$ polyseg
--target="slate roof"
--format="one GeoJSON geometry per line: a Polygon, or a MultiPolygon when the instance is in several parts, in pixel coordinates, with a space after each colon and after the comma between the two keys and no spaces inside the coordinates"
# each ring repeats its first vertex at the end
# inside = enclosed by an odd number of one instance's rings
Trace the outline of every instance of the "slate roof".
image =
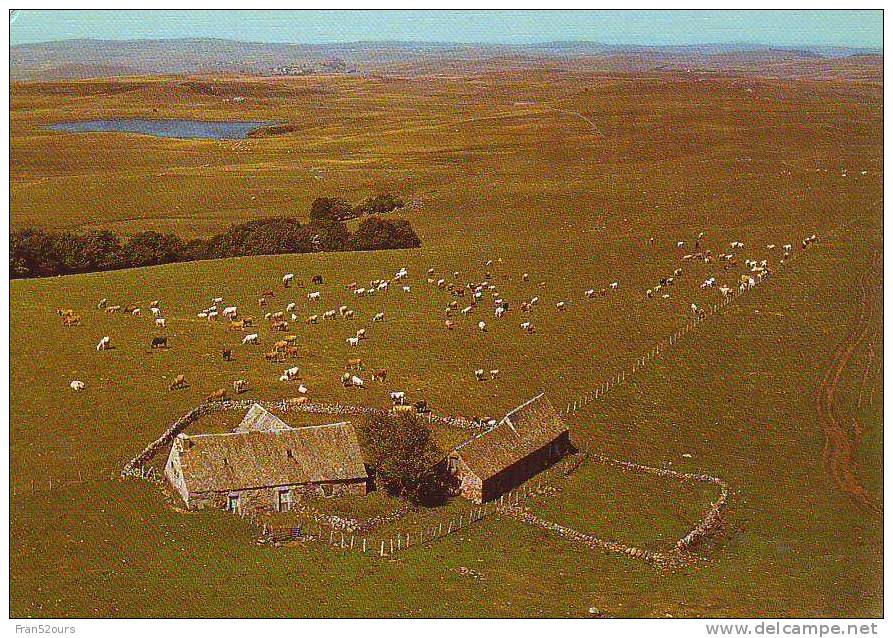
{"type": "Polygon", "coordinates": [[[182,450],[179,455],[181,471],[189,493],[237,491],[246,489],[336,481],[366,479],[367,475],[353,425],[346,422],[336,424],[262,431],[258,430],[218,434],[180,435],[177,441],[182,450]]]}
{"type": "Polygon", "coordinates": [[[279,418],[270,412],[258,403],[254,403],[250,408],[241,422],[235,429],[234,432],[263,431],[287,430],[292,428],[279,418]]]}
{"type": "Polygon", "coordinates": [[[568,429],[546,396],[542,393],[509,412],[496,427],[480,436],[466,442],[456,448],[456,452],[474,474],[484,481],[552,442],[568,429]]]}

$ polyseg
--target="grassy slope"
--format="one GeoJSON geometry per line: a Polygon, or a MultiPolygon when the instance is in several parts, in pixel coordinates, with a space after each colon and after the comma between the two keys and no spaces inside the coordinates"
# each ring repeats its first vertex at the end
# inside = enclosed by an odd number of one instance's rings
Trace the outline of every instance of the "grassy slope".
{"type": "MultiPolygon", "coordinates": [[[[35,134],[35,123],[56,118],[56,98],[13,95],[13,223],[41,220],[65,227],[141,217],[135,225],[203,232],[255,214],[305,208],[314,195],[342,190],[360,197],[384,183],[423,200],[412,216],[426,244],[420,251],[243,259],[12,283],[11,314],[11,612],[27,615],[580,615],[593,605],[616,615],[859,615],[880,613],[881,521],[842,495],[827,473],[812,393],[858,310],[857,280],[877,246],[878,223],[871,215],[850,234],[821,243],[784,273],[711,321],[648,369],[572,420],[578,440],[615,456],[721,475],[736,489],[726,534],[707,562],[683,574],[661,576],[643,564],[577,548],[511,521],[489,521],[464,535],[382,564],[298,548],[279,551],[251,546],[248,528],[220,513],[175,513],[149,485],[110,480],[122,462],[208,392],[241,376],[251,379],[257,397],[281,395],[275,367],[239,346],[237,362],[223,366],[218,350],[238,337],[191,319],[216,294],[247,307],[285,272],[325,274],[323,310],[348,300],[360,313],[356,325],[298,326],[304,380],[319,399],[383,403],[391,386],[428,399],[439,411],[496,415],[543,388],[560,404],[629,361],[680,324],[709,267],[688,267],[668,303],[645,301],[641,292],[679,264],[674,242],[706,228],[714,251],[736,238],[750,248],[831,230],[856,212],[873,211],[880,198],[878,113],[872,89],[819,88],[768,84],[754,87],[778,108],[743,100],[741,86],[625,80],[554,80],[556,106],[596,115],[616,136],[608,146],[574,118],[542,110],[536,118],[466,120],[509,110],[519,95],[545,95],[547,79],[533,77],[523,83],[487,81],[462,83],[333,82],[332,94],[289,93],[290,102],[265,97],[249,115],[265,117],[313,100],[321,108],[303,112],[313,125],[303,137],[249,141],[239,153],[208,143],[172,143],[140,138],[125,150],[110,137],[35,134]],[[412,295],[354,301],[339,284],[389,275],[404,264],[418,276],[430,265],[479,278],[486,257],[503,257],[494,279],[511,300],[539,293],[538,334],[521,338],[517,313],[482,336],[467,319],[451,334],[441,328],[447,297],[414,279],[412,295]],[[340,388],[337,375],[350,353],[343,338],[362,325],[372,334],[361,355],[374,367],[389,367],[393,381],[359,395],[340,388]],[[150,320],[105,315],[91,308],[99,297],[142,304],[160,297],[170,318],[171,351],[149,353],[150,320]],[[85,327],[65,331],[52,312],[61,305],[85,314],[85,327]],[[580,292],[618,279],[623,284],[617,294],[586,304],[580,292]],[[87,483],[28,494],[31,481],[71,479],[80,473],[87,483]],[[189,392],[167,393],[165,379],[182,372],[194,383],[189,392]],[[480,384],[470,374],[476,367],[500,367],[501,382],[480,384]],[[326,180],[294,177],[325,159],[326,180]],[[107,333],[119,348],[99,355],[92,348],[107,333]],[[486,575],[475,582],[453,570],[462,564],[486,575]],[[89,390],[76,394],[66,388],[71,378],[85,379],[89,390]],[[367,319],[379,309],[388,312],[386,324],[371,327],[367,319]],[[553,303],[571,298],[571,310],[559,314],[553,303]],[[111,196],[89,190],[104,179],[111,196]],[[155,175],[175,169],[184,175],[168,180],[155,175]],[[427,130],[447,118],[461,125],[427,130]],[[175,207],[188,222],[167,221],[175,207]],[[660,245],[645,249],[652,234],[660,245]]],[[[604,468],[586,467],[546,506],[574,526],[611,537],[627,527],[630,539],[668,539],[703,503],[703,495],[682,493],[678,503],[657,496],[668,488],[642,480],[618,491],[604,468]]],[[[882,390],[877,355],[867,384],[878,389],[860,408],[865,432],[856,470],[874,496],[880,492],[882,390]]],[[[79,98],[77,116],[108,110],[143,113],[155,92],[79,98]]],[[[170,106],[171,90],[157,92],[159,109],[222,115],[222,107],[189,95],[170,106]]],[[[838,394],[848,412],[860,387],[867,352],[860,349],[838,394]]],[[[315,310],[295,291],[302,317],[315,310]]]]}

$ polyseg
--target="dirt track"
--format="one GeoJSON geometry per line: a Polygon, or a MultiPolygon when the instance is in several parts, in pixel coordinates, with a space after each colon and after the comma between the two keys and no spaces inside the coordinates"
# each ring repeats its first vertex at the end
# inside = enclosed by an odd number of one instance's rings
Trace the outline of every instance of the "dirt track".
{"type": "Polygon", "coordinates": [[[881,284],[877,280],[882,257],[877,250],[873,255],[869,267],[859,278],[860,298],[860,314],[843,342],[836,351],[815,394],[816,403],[821,425],[826,437],[824,456],[833,477],[839,487],[869,509],[880,512],[881,504],[864,489],[854,472],[853,461],[854,450],[858,447],[863,430],[856,413],[852,418],[853,427],[849,432],[838,417],[835,396],[842,377],[849,367],[853,355],[865,340],[876,333],[878,322],[875,316],[878,309],[877,296],[881,290],[881,284]]]}

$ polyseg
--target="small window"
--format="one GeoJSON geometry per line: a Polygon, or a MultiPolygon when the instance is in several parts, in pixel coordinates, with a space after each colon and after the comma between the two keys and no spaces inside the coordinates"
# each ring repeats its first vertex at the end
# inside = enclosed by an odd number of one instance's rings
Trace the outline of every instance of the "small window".
{"type": "Polygon", "coordinates": [[[333,486],[330,484],[323,484],[322,487],[323,495],[327,497],[331,497],[333,494],[333,486]]]}
{"type": "Polygon", "coordinates": [[[227,511],[234,512],[238,512],[240,508],[240,494],[229,494],[227,502],[227,511]]]}
{"type": "Polygon", "coordinates": [[[451,474],[456,474],[459,468],[458,465],[458,459],[454,457],[450,457],[448,460],[448,472],[451,474]]]}
{"type": "Polygon", "coordinates": [[[291,491],[288,489],[283,489],[278,491],[278,502],[277,506],[279,512],[286,512],[290,511],[291,505],[291,491]]]}

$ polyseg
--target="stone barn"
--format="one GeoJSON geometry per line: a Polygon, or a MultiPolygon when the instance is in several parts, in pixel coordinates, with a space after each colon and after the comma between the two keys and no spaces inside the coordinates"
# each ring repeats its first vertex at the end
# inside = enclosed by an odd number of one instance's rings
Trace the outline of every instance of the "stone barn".
{"type": "Polygon", "coordinates": [[[288,511],[301,495],[335,496],[367,493],[368,476],[353,425],[348,422],[306,427],[291,427],[255,403],[235,432],[216,434],[180,435],[174,440],[165,469],[165,477],[183,499],[189,509],[216,507],[236,511],[262,510],[275,511],[288,511]]]}
{"type": "Polygon", "coordinates": [[[496,427],[464,443],[452,451],[447,460],[449,472],[457,478],[461,495],[477,503],[491,501],[519,486],[574,450],[569,437],[568,427],[563,423],[558,413],[543,393],[509,412],[496,427]]]}

